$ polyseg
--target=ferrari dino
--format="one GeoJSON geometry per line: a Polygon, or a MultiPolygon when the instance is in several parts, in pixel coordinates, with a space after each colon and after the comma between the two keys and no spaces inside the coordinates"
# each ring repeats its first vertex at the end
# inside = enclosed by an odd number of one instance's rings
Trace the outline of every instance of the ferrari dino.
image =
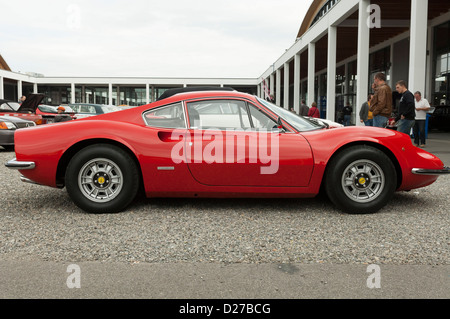
{"type": "Polygon", "coordinates": [[[16,158],[5,164],[8,168],[20,170],[22,181],[58,188],[66,187],[68,194],[77,206],[89,213],[113,213],[125,210],[141,190],[149,197],[213,197],[217,198],[236,197],[281,197],[302,198],[315,197],[322,189],[337,207],[346,213],[374,213],[384,207],[396,191],[408,191],[435,183],[439,175],[450,173],[439,158],[413,145],[409,136],[392,130],[368,127],[336,127],[324,121],[302,117],[257,97],[226,88],[187,88],[169,91],[157,101],[148,105],[73,121],[18,130],[15,135],[16,158]]]}

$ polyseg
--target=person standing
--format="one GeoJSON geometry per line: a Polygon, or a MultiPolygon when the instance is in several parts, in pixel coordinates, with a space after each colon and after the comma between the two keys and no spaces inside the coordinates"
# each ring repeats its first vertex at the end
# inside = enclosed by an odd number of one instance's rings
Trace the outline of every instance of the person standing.
{"type": "Polygon", "coordinates": [[[300,115],[301,116],[308,116],[309,111],[309,107],[306,104],[305,100],[303,100],[301,101],[300,112],[299,111],[300,115]]]}
{"type": "Polygon", "coordinates": [[[320,112],[318,108],[317,109],[317,105],[316,102],[313,102],[311,107],[308,113],[308,116],[311,117],[316,118],[320,118],[320,112]]]}
{"type": "Polygon", "coordinates": [[[408,90],[407,85],[405,81],[402,80],[396,83],[396,91],[402,95],[400,101],[398,110],[398,114],[396,118],[396,121],[398,124],[397,130],[405,134],[410,135],[412,127],[414,126],[416,113],[415,112],[415,108],[414,95],[408,90]]]}
{"type": "Polygon", "coordinates": [[[373,113],[369,110],[370,108],[371,98],[372,100],[373,95],[369,95],[368,98],[368,100],[364,103],[363,104],[360,111],[360,121],[366,125],[364,126],[373,126],[373,113]]]}
{"type": "Polygon", "coordinates": [[[421,92],[417,91],[414,95],[415,99],[415,108],[416,112],[415,119],[415,123],[413,129],[415,146],[419,146],[419,139],[420,141],[420,147],[425,147],[426,143],[426,135],[425,128],[427,113],[430,109],[430,105],[428,101],[422,97],[421,92]]]}
{"type": "Polygon", "coordinates": [[[353,108],[348,104],[343,108],[344,120],[344,126],[350,126],[351,122],[351,117],[353,110],[353,108]]]}
{"type": "Polygon", "coordinates": [[[392,113],[392,89],[386,83],[386,77],[384,73],[377,73],[374,77],[374,83],[375,93],[372,100],[369,111],[373,112],[373,125],[376,127],[386,127],[388,120],[392,113]]]}

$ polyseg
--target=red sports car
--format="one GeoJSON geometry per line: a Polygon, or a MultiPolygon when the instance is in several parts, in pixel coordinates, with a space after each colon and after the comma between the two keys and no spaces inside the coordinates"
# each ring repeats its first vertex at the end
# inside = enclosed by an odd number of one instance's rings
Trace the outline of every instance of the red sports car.
{"type": "Polygon", "coordinates": [[[374,213],[386,205],[395,191],[407,191],[433,184],[439,175],[450,173],[439,158],[421,149],[414,147],[409,136],[392,130],[369,127],[331,128],[328,124],[312,119],[304,118],[259,98],[230,89],[186,88],[167,92],[161,99],[149,105],[65,123],[44,126],[18,131],[15,136],[16,158],[7,163],[7,167],[20,170],[22,181],[60,188],[66,187],[74,203],[87,212],[98,213],[110,213],[122,211],[132,202],[141,188],[148,197],[315,197],[322,188],[337,207],[348,213],[374,213]]]}

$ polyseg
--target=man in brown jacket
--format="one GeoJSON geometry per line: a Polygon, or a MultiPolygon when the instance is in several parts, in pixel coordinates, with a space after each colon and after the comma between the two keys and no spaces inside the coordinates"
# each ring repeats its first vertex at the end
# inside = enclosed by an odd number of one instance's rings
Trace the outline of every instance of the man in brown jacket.
{"type": "Polygon", "coordinates": [[[388,120],[392,113],[392,91],[390,87],[386,83],[386,77],[384,73],[377,73],[374,78],[375,92],[370,104],[370,111],[373,112],[373,127],[386,127],[388,120]]]}

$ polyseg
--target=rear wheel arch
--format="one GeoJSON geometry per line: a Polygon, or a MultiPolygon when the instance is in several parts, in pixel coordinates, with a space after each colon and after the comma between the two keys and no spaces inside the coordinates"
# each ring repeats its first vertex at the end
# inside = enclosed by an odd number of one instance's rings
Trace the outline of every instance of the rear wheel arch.
{"type": "Polygon", "coordinates": [[[77,153],[83,149],[92,145],[99,144],[107,144],[112,145],[118,147],[127,152],[134,161],[138,169],[140,176],[140,183],[142,187],[143,181],[141,167],[138,159],[135,154],[130,148],[123,144],[114,140],[106,139],[89,139],[77,143],[73,145],[68,149],[64,153],[61,157],[58,164],[56,176],[56,183],[58,187],[63,188],[65,185],[65,176],[67,167],[70,161],[77,153]]]}

